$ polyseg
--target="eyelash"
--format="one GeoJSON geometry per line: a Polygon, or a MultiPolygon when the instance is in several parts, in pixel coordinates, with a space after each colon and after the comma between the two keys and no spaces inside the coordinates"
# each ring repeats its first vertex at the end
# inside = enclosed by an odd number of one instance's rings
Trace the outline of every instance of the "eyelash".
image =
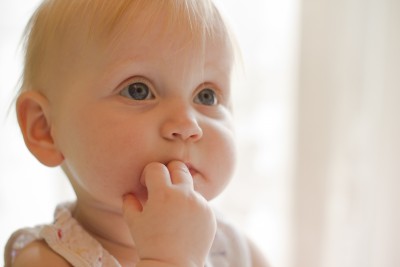
{"type": "MultiPolygon", "coordinates": [[[[155,95],[153,87],[150,82],[146,79],[141,77],[135,77],[126,82],[124,87],[120,90],[119,95],[133,100],[134,101],[144,101],[153,99],[157,96],[155,95]],[[139,99],[135,99],[133,95],[135,92],[130,91],[134,85],[140,86],[144,85],[147,91],[145,96],[139,99]]],[[[215,106],[221,103],[221,96],[218,91],[207,84],[203,84],[196,92],[195,97],[194,95],[193,102],[196,104],[207,106],[215,106]],[[201,102],[202,100],[198,98],[201,97],[201,93],[206,91],[209,95],[211,92],[212,96],[208,95],[206,101],[213,101],[207,104],[201,102]]],[[[141,94],[141,92],[137,92],[135,93],[141,94]]],[[[135,88],[138,89],[144,89],[142,88],[135,88]]]]}
{"type": "Polygon", "coordinates": [[[208,87],[204,87],[197,92],[193,101],[194,101],[194,103],[207,106],[214,106],[219,104],[219,96],[215,90],[208,87]],[[200,100],[201,94],[202,93],[206,93],[209,95],[203,95],[205,101],[212,101],[209,104],[201,103],[201,98],[200,100]],[[210,97],[210,92],[213,95],[211,96],[210,97]]]}
{"type": "Polygon", "coordinates": [[[153,93],[153,89],[149,82],[145,79],[139,77],[131,80],[123,87],[119,94],[124,97],[129,98],[136,101],[141,101],[150,100],[155,98],[155,94],[153,93]],[[146,96],[145,94],[142,98],[142,94],[144,89],[146,96]],[[141,97],[139,99],[135,99],[134,93],[137,97],[141,97]],[[134,91],[132,90],[141,90],[143,91],[134,91]]]}

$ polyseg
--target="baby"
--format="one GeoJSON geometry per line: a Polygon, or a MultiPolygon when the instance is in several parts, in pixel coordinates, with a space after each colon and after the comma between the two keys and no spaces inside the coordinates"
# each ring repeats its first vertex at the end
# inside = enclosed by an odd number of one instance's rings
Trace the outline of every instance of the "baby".
{"type": "Polygon", "coordinates": [[[14,233],[9,240],[5,252],[6,266],[95,266],[180,267],[267,266],[263,257],[253,245],[227,222],[215,215],[208,202],[220,194],[229,182],[233,172],[235,161],[234,134],[232,122],[230,89],[231,73],[234,62],[234,46],[228,29],[211,0],[46,0],[36,11],[27,27],[25,63],[21,90],[16,103],[19,124],[27,147],[40,162],[50,167],[62,166],[77,196],[76,202],[58,205],[53,224],[22,229],[14,233]]]}

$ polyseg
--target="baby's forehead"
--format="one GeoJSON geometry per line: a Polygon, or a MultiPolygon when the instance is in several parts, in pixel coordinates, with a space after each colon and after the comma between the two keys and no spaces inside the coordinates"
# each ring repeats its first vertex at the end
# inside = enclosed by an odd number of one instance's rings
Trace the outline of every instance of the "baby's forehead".
{"type": "Polygon", "coordinates": [[[200,1],[196,0],[165,0],[161,1],[151,0],[52,0],[61,4],[53,6],[53,10],[49,11],[48,17],[56,21],[49,21],[48,28],[54,27],[56,28],[47,32],[50,34],[54,34],[64,42],[68,38],[82,38],[81,42],[93,42],[101,44],[108,43],[112,44],[121,40],[119,39],[127,33],[135,35],[138,40],[148,35],[149,32],[157,32],[157,36],[161,38],[167,35],[173,35],[200,44],[207,39],[226,38],[228,35],[225,25],[216,8],[207,0],[200,1]]]}
{"type": "Polygon", "coordinates": [[[139,42],[151,36],[155,40],[148,40],[143,45],[151,45],[151,42],[157,42],[156,38],[165,38],[173,36],[170,45],[176,45],[178,50],[189,42],[197,48],[204,50],[206,45],[210,40],[218,42],[230,42],[230,36],[222,18],[217,10],[210,0],[97,0],[49,0],[44,2],[33,17],[27,35],[27,41],[26,62],[24,72],[24,83],[34,85],[36,77],[46,77],[42,74],[51,69],[58,68],[64,63],[76,63],[80,57],[84,57],[96,48],[108,53],[113,53],[125,38],[134,38],[139,42]]]}

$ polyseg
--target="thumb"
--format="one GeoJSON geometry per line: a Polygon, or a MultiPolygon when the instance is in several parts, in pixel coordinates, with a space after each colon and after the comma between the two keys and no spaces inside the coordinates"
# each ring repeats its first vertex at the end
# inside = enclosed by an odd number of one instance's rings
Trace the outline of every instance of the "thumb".
{"type": "Polygon", "coordinates": [[[133,221],[142,212],[143,208],[143,207],[139,200],[132,194],[128,194],[123,197],[123,216],[128,223],[133,221]]]}

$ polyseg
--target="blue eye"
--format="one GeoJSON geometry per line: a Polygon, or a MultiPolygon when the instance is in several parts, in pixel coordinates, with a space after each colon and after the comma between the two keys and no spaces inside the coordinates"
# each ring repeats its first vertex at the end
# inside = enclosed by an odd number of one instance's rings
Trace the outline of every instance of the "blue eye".
{"type": "Polygon", "coordinates": [[[152,99],[155,97],[154,96],[149,88],[145,83],[140,82],[136,82],[127,86],[121,91],[120,95],[136,100],[140,101],[143,100],[147,100],[152,99]]]}
{"type": "Polygon", "coordinates": [[[195,103],[204,105],[211,106],[216,105],[218,102],[215,91],[211,90],[213,89],[206,88],[202,90],[196,95],[196,96],[194,100],[195,103]]]}

